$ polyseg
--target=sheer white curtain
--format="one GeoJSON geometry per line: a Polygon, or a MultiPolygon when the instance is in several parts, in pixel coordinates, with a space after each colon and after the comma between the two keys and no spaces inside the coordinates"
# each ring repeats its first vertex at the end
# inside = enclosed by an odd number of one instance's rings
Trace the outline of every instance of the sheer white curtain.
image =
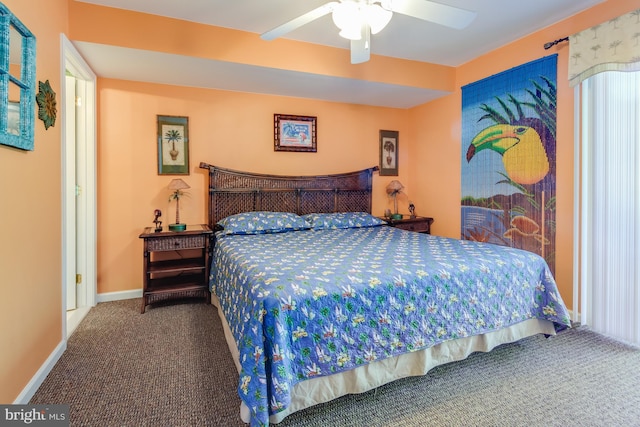
{"type": "Polygon", "coordinates": [[[589,325],[593,330],[640,346],[640,72],[604,72],[590,77],[581,83],[582,182],[580,210],[581,214],[580,239],[581,243],[580,258],[580,305],[581,323],[589,325]]]}
{"type": "Polygon", "coordinates": [[[574,316],[579,310],[581,322],[596,331],[640,346],[640,71],[640,35],[638,28],[640,21],[640,8],[570,36],[569,82],[576,87],[576,135],[575,186],[577,190],[574,207],[576,214],[574,270],[574,316]]]}

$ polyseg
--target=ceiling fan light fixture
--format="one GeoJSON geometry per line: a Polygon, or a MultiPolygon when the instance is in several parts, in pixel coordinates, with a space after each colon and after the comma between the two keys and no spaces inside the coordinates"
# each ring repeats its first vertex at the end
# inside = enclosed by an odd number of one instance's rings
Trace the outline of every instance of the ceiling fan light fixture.
{"type": "Polygon", "coordinates": [[[390,8],[385,8],[382,4],[349,0],[345,0],[336,4],[332,12],[332,16],[334,23],[340,30],[339,35],[350,40],[361,40],[362,24],[368,24],[372,34],[376,34],[382,30],[389,22],[392,16],[392,12],[390,8]]]}
{"type": "Polygon", "coordinates": [[[390,22],[392,15],[392,11],[384,8],[378,4],[368,4],[364,12],[365,14],[365,20],[369,25],[371,29],[371,34],[376,34],[382,30],[390,22]]]}
{"type": "Polygon", "coordinates": [[[359,27],[351,26],[353,27],[346,28],[340,31],[339,34],[342,37],[351,40],[361,40],[362,36],[361,35],[361,28],[359,27]]]}
{"type": "Polygon", "coordinates": [[[354,1],[343,1],[335,6],[332,13],[332,18],[335,25],[341,30],[339,34],[342,37],[352,40],[360,40],[361,36],[361,26],[362,18],[359,4],[354,1]]]}

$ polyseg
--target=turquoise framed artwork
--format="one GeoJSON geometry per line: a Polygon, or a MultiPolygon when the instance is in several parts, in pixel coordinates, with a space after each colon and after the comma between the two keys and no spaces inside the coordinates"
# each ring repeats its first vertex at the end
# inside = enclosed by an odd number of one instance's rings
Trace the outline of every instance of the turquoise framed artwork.
{"type": "Polygon", "coordinates": [[[36,38],[28,29],[4,4],[0,3],[0,144],[24,150],[34,150],[35,102],[36,74],[36,38]]]}

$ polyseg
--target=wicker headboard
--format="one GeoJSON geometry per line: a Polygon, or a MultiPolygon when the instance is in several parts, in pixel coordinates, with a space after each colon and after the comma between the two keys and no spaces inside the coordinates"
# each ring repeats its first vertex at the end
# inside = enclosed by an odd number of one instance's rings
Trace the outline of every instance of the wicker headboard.
{"type": "Polygon", "coordinates": [[[200,168],[209,169],[208,202],[208,223],[213,228],[220,219],[233,214],[251,211],[268,211],[291,212],[301,215],[311,213],[342,212],[371,212],[372,200],[371,196],[373,172],[378,170],[377,166],[364,170],[347,173],[316,176],[285,176],[251,173],[221,168],[202,162],[200,168]]]}

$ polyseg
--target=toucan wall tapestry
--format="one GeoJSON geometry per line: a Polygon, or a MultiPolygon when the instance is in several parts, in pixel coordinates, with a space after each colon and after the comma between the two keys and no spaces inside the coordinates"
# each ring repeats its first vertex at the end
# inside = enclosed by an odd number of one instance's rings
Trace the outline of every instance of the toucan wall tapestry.
{"type": "Polygon", "coordinates": [[[556,196],[556,97],[557,55],[552,55],[523,65],[468,85],[462,88],[462,164],[461,239],[488,242],[528,250],[544,257],[552,271],[555,272],[556,196]]]}

